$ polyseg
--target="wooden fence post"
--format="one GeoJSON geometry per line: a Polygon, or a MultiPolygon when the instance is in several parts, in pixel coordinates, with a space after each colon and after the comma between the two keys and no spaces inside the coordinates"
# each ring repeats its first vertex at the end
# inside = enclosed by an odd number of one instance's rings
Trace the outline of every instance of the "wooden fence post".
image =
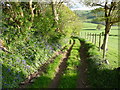
{"type": "Polygon", "coordinates": [[[94,43],[94,34],[92,34],[92,43],[94,43]]]}
{"type": "Polygon", "coordinates": [[[87,36],[85,31],[85,38],[86,40],[86,36],[87,36]]]}
{"type": "Polygon", "coordinates": [[[99,52],[101,49],[101,32],[99,35],[99,52]]]}
{"type": "Polygon", "coordinates": [[[90,32],[89,34],[89,42],[90,40],[90,32]]]}
{"type": "Polygon", "coordinates": [[[86,33],[86,39],[88,39],[88,33],[86,33]]]}
{"type": "Polygon", "coordinates": [[[93,41],[91,39],[92,35],[90,32],[90,41],[93,41]]]}
{"type": "Polygon", "coordinates": [[[89,39],[89,33],[87,33],[87,39],[89,39]]]}
{"type": "Polygon", "coordinates": [[[95,46],[96,44],[96,32],[95,34],[95,46]]]}

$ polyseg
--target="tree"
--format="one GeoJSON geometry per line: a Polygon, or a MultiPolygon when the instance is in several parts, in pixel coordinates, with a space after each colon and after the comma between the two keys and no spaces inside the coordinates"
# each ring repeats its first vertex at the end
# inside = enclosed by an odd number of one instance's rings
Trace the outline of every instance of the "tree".
{"type": "MultiPolygon", "coordinates": [[[[58,20],[59,20],[58,16],[57,7],[57,2],[56,4],[55,0],[52,0],[51,3],[52,11],[54,18],[54,20],[53,27],[57,25],[58,25],[58,20]]],[[[58,29],[57,27],[56,32],[58,29]]]]}
{"type": "Polygon", "coordinates": [[[84,3],[85,4],[91,6],[99,6],[103,8],[104,10],[104,17],[103,18],[105,22],[105,31],[103,43],[103,58],[105,58],[107,46],[109,34],[111,27],[113,24],[120,22],[120,18],[119,20],[120,16],[117,14],[119,14],[119,10],[118,6],[120,5],[120,1],[116,0],[110,0],[112,1],[104,0],[105,1],[97,0],[91,1],[85,0],[84,3]]]}
{"type": "Polygon", "coordinates": [[[98,30],[100,30],[103,26],[104,25],[98,24],[96,28],[98,30]]]}

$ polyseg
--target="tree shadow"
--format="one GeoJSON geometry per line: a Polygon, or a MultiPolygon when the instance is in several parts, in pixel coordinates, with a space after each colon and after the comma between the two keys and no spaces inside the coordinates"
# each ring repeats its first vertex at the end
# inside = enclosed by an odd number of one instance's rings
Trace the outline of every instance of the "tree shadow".
{"type": "Polygon", "coordinates": [[[117,77],[120,77],[120,72],[119,74],[118,70],[112,70],[104,68],[104,65],[97,65],[95,60],[92,60],[88,59],[88,64],[89,62],[88,69],[89,73],[88,71],[89,84],[90,83],[92,87],[99,88],[120,88],[120,85],[118,81],[120,80],[120,78],[117,77]],[[102,68],[104,69],[101,69],[102,68]]]}
{"type": "Polygon", "coordinates": [[[88,64],[88,76],[89,80],[88,81],[91,86],[91,87],[96,88],[120,88],[120,82],[119,84],[120,76],[120,71],[119,73],[118,69],[112,69],[114,70],[105,68],[108,67],[105,63],[99,63],[101,59],[96,53],[96,55],[94,54],[90,54],[89,50],[92,48],[93,50],[93,48],[95,49],[94,45],[89,44],[85,44],[85,46],[87,49],[89,53],[86,52],[86,53],[88,56],[87,60],[88,64]]]}
{"type": "Polygon", "coordinates": [[[77,84],[76,85],[77,80],[77,76],[75,75],[64,75],[61,79],[59,83],[58,89],[59,88],[76,88],[77,84]]]}
{"type": "Polygon", "coordinates": [[[33,84],[27,86],[27,88],[48,88],[48,87],[51,82],[51,78],[50,78],[47,76],[41,76],[35,79],[33,84]]]}

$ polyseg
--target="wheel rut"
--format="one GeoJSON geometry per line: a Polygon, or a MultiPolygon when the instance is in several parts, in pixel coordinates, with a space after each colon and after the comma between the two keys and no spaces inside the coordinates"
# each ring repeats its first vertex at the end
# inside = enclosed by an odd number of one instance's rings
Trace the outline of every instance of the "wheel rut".
{"type": "Polygon", "coordinates": [[[19,88],[26,88],[27,86],[32,84],[33,82],[34,84],[34,79],[40,76],[40,74],[41,76],[43,72],[46,72],[46,66],[47,68],[48,64],[53,63],[54,59],[60,54],[63,54],[63,50],[67,47],[65,46],[59,51],[55,52],[54,56],[51,57],[48,61],[49,62],[44,63],[38,70],[38,71],[28,76],[25,81],[24,81],[19,84],[19,88]]]}
{"type": "Polygon", "coordinates": [[[64,72],[67,66],[66,63],[67,59],[68,61],[68,56],[69,58],[73,45],[74,47],[75,41],[74,39],[73,43],[64,55],[61,61],[61,63],[57,69],[56,70],[56,74],[53,80],[52,81],[52,82],[49,87],[50,88],[58,88],[59,83],[61,75],[63,75],[64,72]]]}
{"type": "Polygon", "coordinates": [[[81,63],[78,67],[78,75],[77,88],[89,88],[89,86],[87,80],[87,67],[88,65],[86,59],[88,58],[87,53],[87,48],[85,48],[85,43],[81,42],[80,43],[81,45],[79,51],[80,59],[80,63],[81,63]]]}

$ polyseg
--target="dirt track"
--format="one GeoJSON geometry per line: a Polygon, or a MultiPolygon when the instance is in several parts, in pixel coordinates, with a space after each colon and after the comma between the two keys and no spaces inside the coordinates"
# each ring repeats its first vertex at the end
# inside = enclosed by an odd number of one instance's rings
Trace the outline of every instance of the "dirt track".
{"type": "Polygon", "coordinates": [[[68,58],[70,55],[72,48],[75,43],[75,40],[74,42],[67,51],[64,55],[61,61],[61,64],[59,66],[56,71],[57,71],[57,72],[52,82],[49,87],[50,88],[57,88],[59,84],[60,78],[66,68],[67,67],[66,62],[68,59],[68,58]]]}
{"type": "Polygon", "coordinates": [[[46,71],[46,69],[47,65],[53,62],[56,57],[60,54],[63,54],[63,50],[64,50],[66,46],[64,47],[59,51],[55,52],[54,56],[51,57],[48,61],[49,62],[44,63],[38,70],[38,71],[28,76],[25,81],[20,83],[19,86],[19,88],[25,88],[32,83],[35,83],[33,82],[35,78],[39,77],[42,73],[46,71]]]}
{"type": "Polygon", "coordinates": [[[78,82],[77,88],[88,88],[89,87],[87,81],[87,61],[86,63],[87,55],[86,54],[87,50],[84,46],[84,43],[83,42],[79,43],[81,44],[81,46],[79,50],[80,59],[82,60],[80,60],[81,64],[78,68],[78,73],[79,71],[78,77],[78,79],[77,84],[78,82]]]}
{"type": "MultiPolygon", "coordinates": [[[[71,45],[67,51],[63,53],[62,50],[64,50],[65,46],[61,51],[55,53],[55,55],[49,60],[50,61],[42,65],[38,71],[39,72],[36,72],[30,75],[25,81],[20,84],[20,88],[24,88],[31,84],[32,83],[34,83],[34,79],[41,75],[42,75],[43,72],[46,72],[46,68],[49,64],[53,62],[56,57],[60,54],[63,54],[63,59],[62,57],[60,65],[56,68],[56,73],[54,78],[48,87],[49,88],[58,88],[59,83],[60,79],[60,78],[63,74],[67,66],[66,63],[70,55],[72,48],[75,43],[75,39],[72,45],[71,43],[71,45]]],[[[87,49],[83,46],[85,46],[84,43],[81,42],[80,44],[81,44],[79,51],[80,59],[80,63],[81,63],[79,67],[78,65],[78,74],[77,87],[75,88],[89,88],[89,86],[87,82],[87,64],[86,60],[88,56],[86,55],[87,49]]]]}

